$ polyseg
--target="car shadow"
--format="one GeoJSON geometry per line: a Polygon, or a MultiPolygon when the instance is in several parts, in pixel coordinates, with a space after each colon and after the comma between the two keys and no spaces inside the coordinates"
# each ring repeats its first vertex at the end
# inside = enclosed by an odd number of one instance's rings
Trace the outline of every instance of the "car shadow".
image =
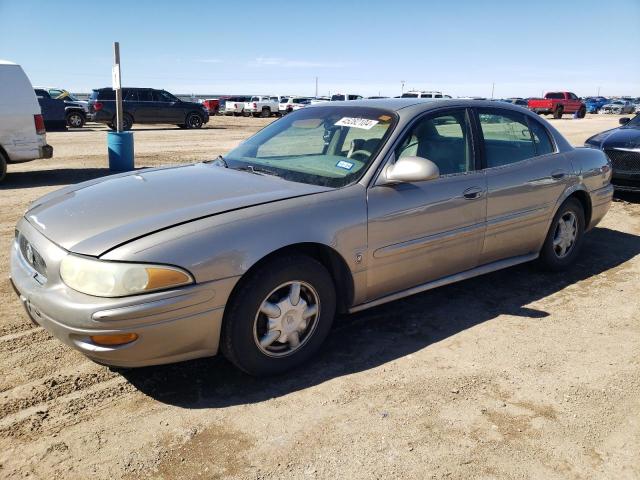
{"type": "Polygon", "coordinates": [[[614,201],[622,201],[636,204],[640,203],[640,192],[632,192],[620,191],[616,190],[614,194],[614,201]]]}
{"type": "Polygon", "coordinates": [[[310,387],[338,377],[371,369],[418,351],[465,330],[504,314],[519,316],[533,323],[547,317],[550,313],[526,306],[559,291],[570,285],[604,274],[640,253],[640,236],[603,228],[596,228],[586,236],[581,256],[572,268],[562,273],[543,272],[533,264],[525,264],[416,295],[352,315],[338,317],[320,353],[310,362],[288,374],[272,378],[254,378],[239,371],[221,356],[170,365],[121,370],[115,369],[140,391],[161,402],[186,408],[215,408],[259,402],[310,387]]]}

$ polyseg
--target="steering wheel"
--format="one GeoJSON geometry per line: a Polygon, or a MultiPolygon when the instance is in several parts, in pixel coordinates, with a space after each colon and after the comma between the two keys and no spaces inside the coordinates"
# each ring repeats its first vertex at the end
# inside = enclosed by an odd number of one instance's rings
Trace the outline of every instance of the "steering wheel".
{"type": "Polygon", "coordinates": [[[361,161],[365,161],[369,159],[372,153],[366,150],[360,149],[361,150],[356,150],[352,152],[351,153],[348,157],[348,158],[361,161]],[[359,155],[364,158],[356,158],[356,155],[359,155]]]}

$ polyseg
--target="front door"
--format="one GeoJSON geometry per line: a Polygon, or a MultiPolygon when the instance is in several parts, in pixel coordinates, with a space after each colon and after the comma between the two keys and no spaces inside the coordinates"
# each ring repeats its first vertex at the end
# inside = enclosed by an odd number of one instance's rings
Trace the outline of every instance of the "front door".
{"type": "Polygon", "coordinates": [[[429,181],[391,185],[376,185],[368,190],[368,244],[367,295],[370,300],[475,267],[478,263],[484,237],[486,210],[486,180],[483,172],[476,169],[469,111],[461,108],[431,113],[416,122],[395,149],[395,158],[406,156],[419,156],[433,161],[440,169],[440,178],[429,181]]]}

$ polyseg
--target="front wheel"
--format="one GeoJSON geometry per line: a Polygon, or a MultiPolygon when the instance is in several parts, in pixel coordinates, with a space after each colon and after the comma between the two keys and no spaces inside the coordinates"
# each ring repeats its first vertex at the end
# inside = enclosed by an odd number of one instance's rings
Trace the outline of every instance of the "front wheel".
{"type": "Polygon", "coordinates": [[[84,116],[80,113],[76,112],[71,112],[66,115],[66,123],[68,127],[73,128],[81,128],[85,125],[85,120],[84,116]]]}
{"type": "Polygon", "coordinates": [[[555,215],[540,253],[540,262],[546,269],[554,271],[559,271],[567,268],[574,262],[578,255],[581,247],[585,226],[585,217],[584,210],[581,203],[576,198],[570,198],[562,204],[555,215]]]}
{"type": "Polygon", "coordinates": [[[577,117],[582,119],[583,118],[586,116],[586,108],[581,106],[577,113],[577,117]]]}
{"type": "Polygon", "coordinates": [[[223,352],[228,359],[243,371],[257,376],[278,374],[298,366],[306,361],[318,351],[329,332],[335,313],[336,297],[334,285],[330,274],[322,264],[311,258],[300,254],[275,259],[265,263],[243,280],[238,291],[229,302],[225,316],[221,341],[223,352]]]}
{"type": "Polygon", "coordinates": [[[191,129],[199,129],[203,126],[204,120],[202,116],[196,113],[189,113],[186,118],[185,122],[186,128],[191,129]]]}

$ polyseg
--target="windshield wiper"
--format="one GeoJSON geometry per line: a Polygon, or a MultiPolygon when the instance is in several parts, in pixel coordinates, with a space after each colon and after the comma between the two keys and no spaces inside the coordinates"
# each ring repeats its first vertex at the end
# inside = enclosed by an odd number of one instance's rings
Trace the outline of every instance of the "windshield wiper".
{"type": "Polygon", "coordinates": [[[214,159],[204,160],[203,163],[210,163],[215,164],[218,166],[222,166],[226,168],[230,168],[228,164],[222,155],[218,155],[218,157],[214,159]]]}
{"type": "Polygon", "coordinates": [[[260,175],[264,175],[265,174],[279,177],[280,175],[277,173],[271,170],[260,167],[257,167],[253,165],[245,165],[247,166],[235,167],[233,169],[242,171],[246,171],[252,173],[260,175]]]}

